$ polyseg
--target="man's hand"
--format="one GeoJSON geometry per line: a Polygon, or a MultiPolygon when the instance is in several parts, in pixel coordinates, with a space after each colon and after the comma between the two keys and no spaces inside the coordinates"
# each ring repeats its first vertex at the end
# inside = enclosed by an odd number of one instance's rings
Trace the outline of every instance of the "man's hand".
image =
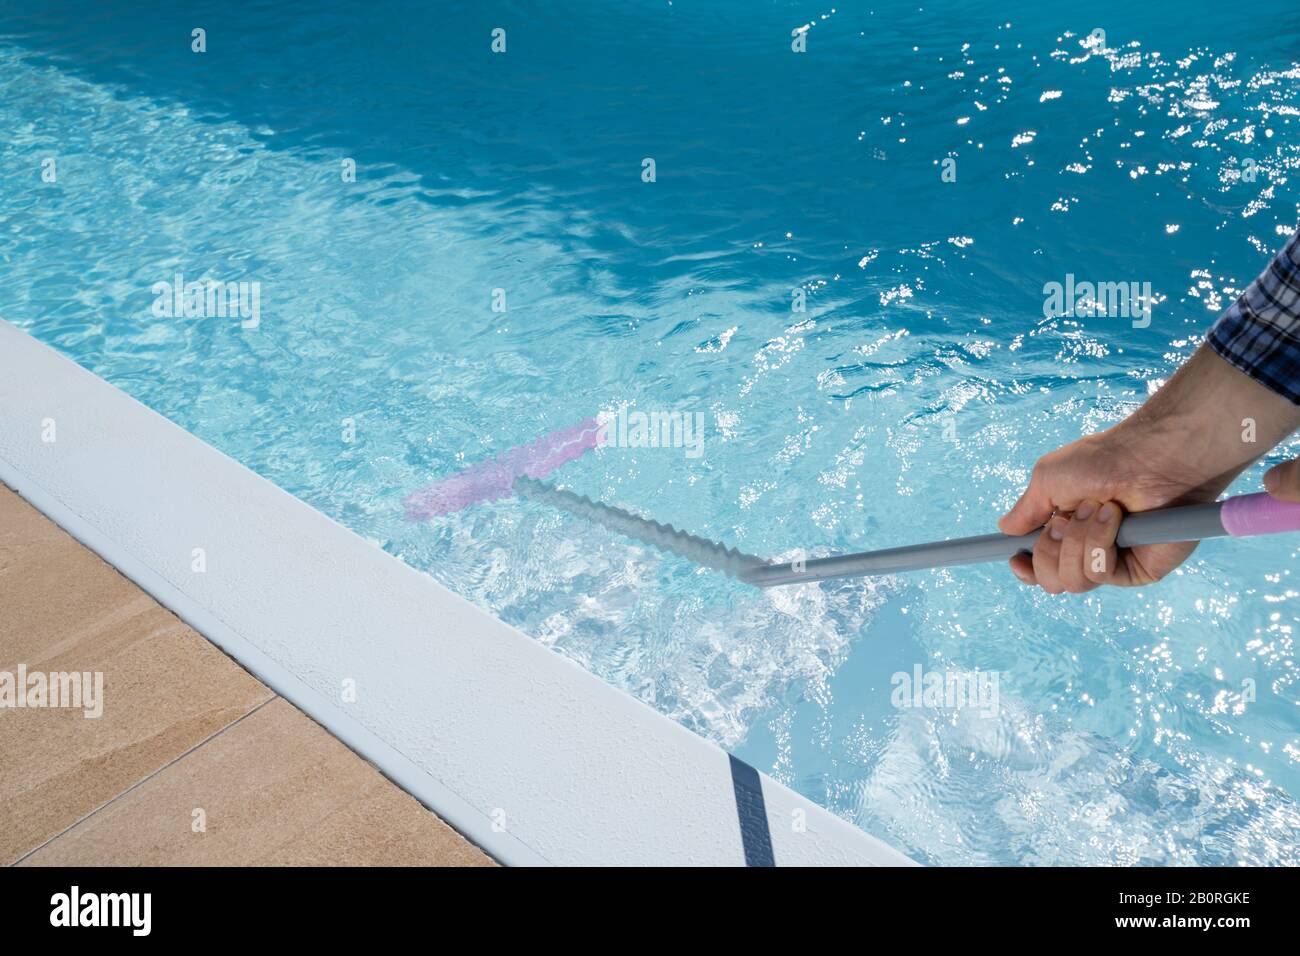
{"type": "MultiPolygon", "coordinates": [[[[1213,501],[1244,468],[1300,425],[1300,410],[1202,347],[1140,410],[1108,431],[1085,437],[1043,457],[1035,466],[1028,487],[1014,507],[998,522],[1002,532],[1019,536],[1043,527],[1032,554],[1013,557],[1010,567],[1020,580],[1054,594],[1087,592],[1101,584],[1136,586],[1156,582],[1182,563],[1195,548],[1195,543],[1176,543],[1117,550],[1115,542],[1123,513],[1213,501]]],[[[1276,495],[1300,501],[1300,462],[1278,465],[1265,476],[1266,489],[1280,488],[1276,495]]]]}
{"type": "Polygon", "coordinates": [[[1119,550],[1114,543],[1124,513],[1215,499],[1217,492],[1187,488],[1174,465],[1157,463],[1154,449],[1144,458],[1129,447],[1122,431],[1113,430],[1077,441],[1042,458],[1034,468],[1028,488],[1010,512],[998,522],[1003,533],[1020,535],[1044,528],[1032,555],[1016,555],[1011,561],[1012,572],[1025,584],[1037,584],[1050,594],[1087,592],[1102,584],[1133,586],[1154,583],[1182,563],[1195,548],[1195,543],[1166,544],[1119,550]]]}
{"type": "Polygon", "coordinates": [[[1274,466],[1265,473],[1263,480],[1265,490],[1274,497],[1283,500],[1300,502],[1300,459],[1294,459],[1274,466]]]}

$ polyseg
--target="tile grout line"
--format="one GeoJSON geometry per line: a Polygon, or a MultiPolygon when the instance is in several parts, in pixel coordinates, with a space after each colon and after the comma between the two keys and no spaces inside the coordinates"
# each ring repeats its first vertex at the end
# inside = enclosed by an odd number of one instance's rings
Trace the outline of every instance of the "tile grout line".
{"type": "MultiPolygon", "coordinates": [[[[277,697],[283,697],[272,686],[212,639],[189,623],[143,588],[116,565],[87,545],[7,482],[0,480],[0,489],[8,491],[80,548],[88,551],[136,590],[150,603],[163,609],[169,615],[254,680],[273,692],[274,696],[213,735],[217,736],[277,697]]],[[[388,771],[374,762],[371,757],[344,740],[303,708],[285,697],[287,702],[322,730],[381,775],[384,780],[401,792],[415,800],[427,812],[467,843],[486,855],[495,862],[501,863],[498,857],[454,826],[430,804],[395,779],[388,771]]],[[[16,866],[96,813],[150,778],[145,777],[107,802],[84,815],[64,830],[50,838],[7,866],[16,866]]],[[[205,739],[194,745],[191,751],[208,743],[205,739]]],[[[191,752],[187,751],[174,759],[179,760],[191,752]]],[[[161,772],[166,766],[154,772],[161,772]]]]}
{"type": "MultiPolygon", "coordinates": [[[[78,546],[87,550],[148,599],[161,608],[256,681],[269,690],[277,697],[284,697],[260,673],[256,672],[187,618],[183,617],[171,606],[163,601],[128,574],[116,563],[81,539],[12,484],[0,478],[0,488],[6,489],[32,509],[78,546]]],[[[476,847],[496,862],[505,865],[495,852],[490,852],[485,845],[472,838],[449,820],[429,802],[402,783],[386,769],[382,768],[367,754],[322,722],[316,714],[289,698],[283,699],[376,770],[395,787],[417,801],[422,807],[472,846],[476,847]]],[[[62,831],[7,866],[15,866],[76,826],[147,779],[146,777],[102,806],[91,811],[62,831]]],[[[249,716],[257,709],[272,701],[268,700],[239,719],[249,716]]],[[[196,744],[194,749],[205,744],[206,740],[196,744]]],[[[8,461],[0,456],[0,465],[8,461]]],[[[82,516],[74,511],[74,515],[84,521],[82,516]]],[[[222,728],[215,736],[228,728],[222,728]]],[[[0,318],[0,327],[5,323],[0,318]]],[[[187,755],[182,753],[177,759],[187,755]]]]}
{"type": "Polygon", "coordinates": [[[120,800],[158,775],[253,715],[269,704],[280,698],[279,694],[273,692],[272,696],[162,765],[107,801],[87,813],[59,832],[44,841],[8,865],[10,867],[16,867],[35,854],[68,833],[87,820],[120,800]]]}

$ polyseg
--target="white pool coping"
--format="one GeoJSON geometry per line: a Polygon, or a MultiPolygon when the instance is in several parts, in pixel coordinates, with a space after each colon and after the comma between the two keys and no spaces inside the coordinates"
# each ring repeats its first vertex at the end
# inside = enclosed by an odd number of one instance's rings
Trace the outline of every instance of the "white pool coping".
{"type": "MultiPolygon", "coordinates": [[[[728,754],[526,636],[323,515],[27,334],[0,319],[0,479],[499,861],[514,865],[744,865],[745,856],[728,754]],[[193,548],[204,549],[206,572],[192,571],[193,548]],[[356,701],[343,702],[344,680],[356,687],[356,701]],[[48,421],[54,422],[55,441],[43,441],[48,421]]],[[[777,865],[910,865],[907,857],[768,777],[760,776],[772,854],[777,865]]]]}

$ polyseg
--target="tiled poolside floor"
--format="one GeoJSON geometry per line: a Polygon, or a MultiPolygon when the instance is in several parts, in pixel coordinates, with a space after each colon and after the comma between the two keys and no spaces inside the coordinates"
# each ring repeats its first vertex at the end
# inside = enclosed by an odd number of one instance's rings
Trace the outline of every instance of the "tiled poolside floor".
{"type": "Polygon", "coordinates": [[[0,708],[0,865],[492,865],[491,860],[374,768],[6,487],[0,484],[0,672],[103,672],[103,715],[92,719],[71,708],[0,708]]]}

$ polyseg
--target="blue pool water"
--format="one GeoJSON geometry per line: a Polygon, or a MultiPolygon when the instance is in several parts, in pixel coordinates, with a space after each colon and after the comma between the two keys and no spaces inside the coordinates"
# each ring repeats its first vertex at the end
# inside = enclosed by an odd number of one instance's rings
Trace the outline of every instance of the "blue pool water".
{"type": "MultiPolygon", "coordinates": [[[[556,474],[564,485],[761,555],[854,550],[992,530],[1040,453],[1122,418],[1195,347],[1201,333],[1295,228],[1300,162],[1300,10],[1178,3],[1175,14],[1119,2],[1059,12],[1040,4],[790,3],[358,4],[69,4],[55,1],[0,14],[0,314],[273,481],[544,643],[925,863],[1300,864],[1300,725],[1292,539],[1210,543],[1159,587],[1056,597],[1024,589],[1000,565],[759,592],[534,505],[507,500],[420,525],[402,521],[402,495],[469,462],[607,409],[675,410],[705,416],[702,450],[602,448],[556,474]],[[1112,318],[1043,318],[1043,285],[1070,274],[1088,280],[1150,282],[1156,299],[1149,328],[1112,318]],[[155,316],[153,286],[175,276],[260,283],[260,321],[155,316]],[[997,707],[896,706],[894,674],[995,673],[997,707]],[[190,51],[192,28],[207,29],[207,53],[190,51]],[[791,32],[807,25],[805,54],[791,51],[791,32]],[[506,28],[506,53],[490,52],[494,27],[506,28]]],[[[1243,475],[1237,490],[1255,490],[1262,465],[1243,475]]]]}

